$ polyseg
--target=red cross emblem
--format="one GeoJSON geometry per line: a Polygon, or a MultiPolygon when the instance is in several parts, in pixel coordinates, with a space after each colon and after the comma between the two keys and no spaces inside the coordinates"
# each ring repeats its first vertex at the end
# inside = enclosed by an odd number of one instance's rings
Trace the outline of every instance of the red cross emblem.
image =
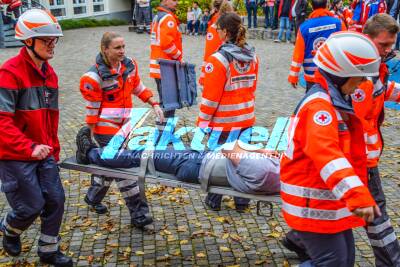
{"type": "Polygon", "coordinates": [[[318,118],[320,121],[325,122],[327,119],[327,117],[323,114],[321,114],[318,118]]]}
{"type": "Polygon", "coordinates": [[[354,101],[356,102],[360,102],[364,100],[365,98],[365,93],[364,91],[360,89],[356,89],[354,93],[351,95],[353,100],[354,101]]]}
{"type": "Polygon", "coordinates": [[[208,63],[205,67],[205,72],[207,73],[211,73],[213,70],[213,64],[212,63],[208,63]]]}
{"type": "Polygon", "coordinates": [[[314,116],[314,122],[319,125],[324,126],[328,125],[332,122],[332,118],[331,114],[327,111],[318,111],[314,116]]]}

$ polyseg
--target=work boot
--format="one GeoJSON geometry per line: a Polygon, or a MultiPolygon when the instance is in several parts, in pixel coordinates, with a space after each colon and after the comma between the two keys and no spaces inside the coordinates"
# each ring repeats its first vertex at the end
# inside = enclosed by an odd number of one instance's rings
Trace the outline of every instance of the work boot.
{"type": "Polygon", "coordinates": [[[89,205],[91,210],[93,210],[98,214],[104,214],[108,212],[108,209],[104,204],[100,203],[92,203],[88,198],[88,196],[85,196],[84,201],[89,205]]]}
{"type": "Polygon", "coordinates": [[[56,267],[71,267],[73,266],[73,262],[71,258],[67,256],[60,251],[58,251],[54,253],[39,253],[40,261],[43,263],[54,265],[56,267]]]}
{"type": "Polygon", "coordinates": [[[76,137],[76,143],[77,147],[76,156],[77,163],[82,164],[89,164],[90,162],[87,155],[90,150],[94,148],[97,148],[97,146],[93,141],[91,137],[91,131],[89,127],[85,126],[79,130],[79,131],[76,137]]]}
{"type": "Polygon", "coordinates": [[[4,250],[6,251],[8,255],[13,256],[18,256],[21,252],[21,244],[20,237],[19,235],[15,236],[10,236],[6,235],[5,230],[3,223],[2,221],[0,224],[0,230],[3,234],[3,240],[2,242],[4,250]]]}
{"type": "Polygon", "coordinates": [[[3,242],[2,242],[4,250],[11,256],[18,256],[21,252],[21,245],[20,236],[8,236],[4,234],[3,237],[3,242]]]}
{"type": "Polygon", "coordinates": [[[141,228],[141,229],[148,225],[153,223],[153,220],[151,216],[147,214],[136,218],[132,218],[131,220],[131,224],[135,227],[137,228],[141,228]]]}
{"type": "Polygon", "coordinates": [[[300,262],[304,262],[310,259],[310,257],[309,257],[304,249],[297,245],[295,243],[285,236],[281,241],[282,245],[289,250],[296,253],[300,261],[300,262]]]}

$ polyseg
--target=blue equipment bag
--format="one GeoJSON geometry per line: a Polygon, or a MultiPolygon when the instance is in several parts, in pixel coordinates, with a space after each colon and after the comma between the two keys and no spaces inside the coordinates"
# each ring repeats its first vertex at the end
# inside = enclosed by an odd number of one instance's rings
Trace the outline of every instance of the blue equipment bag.
{"type": "Polygon", "coordinates": [[[184,63],[178,62],[180,61],[160,59],[159,61],[161,74],[161,84],[163,108],[166,112],[167,111],[178,109],[185,107],[189,107],[197,104],[196,100],[197,94],[197,88],[195,66],[194,64],[184,63]]]}

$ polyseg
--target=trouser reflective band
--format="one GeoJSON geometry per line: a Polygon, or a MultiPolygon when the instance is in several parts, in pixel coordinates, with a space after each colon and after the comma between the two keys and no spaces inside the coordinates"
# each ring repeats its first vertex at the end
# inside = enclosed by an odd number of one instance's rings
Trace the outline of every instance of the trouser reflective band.
{"type": "Polygon", "coordinates": [[[93,185],[97,185],[109,187],[111,185],[112,181],[106,180],[102,177],[92,175],[92,183],[93,185]]]}
{"type": "Polygon", "coordinates": [[[391,225],[386,209],[386,201],[381,182],[378,167],[368,168],[369,177],[368,186],[372,196],[374,197],[375,201],[380,209],[382,215],[373,219],[375,220],[366,227],[367,234],[375,256],[375,265],[379,267],[384,266],[400,266],[400,246],[393,228],[391,225]]]}
{"type": "Polygon", "coordinates": [[[59,244],[58,243],[54,244],[42,243],[44,244],[39,244],[38,249],[39,252],[46,253],[50,253],[58,251],[59,247],[59,244]]]}
{"type": "Polygon", "coordinates": [[[3,220],[2,222],[4,229],[6,235],[9,236],[17,236],[21,234],[22,234],[23,230],[18,229],[13,227],[8,224],[6,218],[8,217],[6,216],[3,220]]]}
{"type": "Polygon", "coordinates": [[[392,233],[383,238],[384,239],[379,240],[375,240],[370,238],[370,242],[371,246],[376,247],[384,247],[393,242],[397,240],[396,234],[393,231],[392,233]]]}
{"type": "Polygon", "coordinates": [[[59,247],[59,244],[60,240],[59,236],[52,236],[42,233],[41,234],[38,244],[38,251],[42,253],[52,253],[58,251],[59,247]]]}
{"type": "Polygon", "coordinates": [[[383,231],[392,226],[391,225],[391,224],[389,219],[378,225],[372,226],[368,226],[367,228],[367,232],[370,233],[374,234],[378,234],[383,231]]]}
{"type": "Polygon", "coordinates": [[[136,186],[127,191],[123,192],[121,192],[121,193],[123,197],[124,198],[128,198],[139,194],[140,190],[139,192],[139,188],[140,187],[136,186]]]}
{"type": "Polygon", "coordinates": [[[39,239],[39,240],[44,242],[45,243],[55,244],[58,243],[60,239],[59,236],[52,236],[41,233],[41,235],[39,239]]]}
{"type": "Polygon", "coordinates": [[[118,188],[123,189],[125,187],[136,184],[136,181],[127,179],[126,180],[122,180],[118,182],[117,183],[118,188]]]}

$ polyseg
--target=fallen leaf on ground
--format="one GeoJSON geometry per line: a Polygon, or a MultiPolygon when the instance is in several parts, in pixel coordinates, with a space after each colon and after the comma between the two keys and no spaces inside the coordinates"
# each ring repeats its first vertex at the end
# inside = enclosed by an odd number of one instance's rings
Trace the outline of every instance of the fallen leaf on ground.
{"type": "Polygon", "coordinates": [[[229,233],[225,233],[222,237],[222,239],[226,239],[230,236],[229,233]]]}
{"type": "Polygon", "coordinates": [[[231,222],[232,222],[230,218],[224,217],[217,217],[216,220],[221,223],[224,223],[231,224],[231,222]]]}
{"type": "Polygon", "coordinates": [[[143,251],[137,251],[134,253],[138,256],[141,256],[145,254],[143,251]]]}
{"type": "Polygon", "coordinates": [[[232,250],[231,249],[227,247],[223,246],[221,246],[219,247],[220,251],[224,252],[228,252],[232,250]]]}
{"type": "Polygon", "coordinates": [[[206,256],[204,253],[200,252],[201,253],[197,253],[196,256],[196,257],[201,258],[207,257],[206,256]]]}
{"type": "Polygon", "coordinates": [[[180,245],[188,244],[188,240],[181,240],[180,243],[180,245]]]}
{"type": "Polygon", "coordinates": [[[90,265],[93,261],[94,259],[94,257],[95,256],[91,255],[87,257],[87,260],[90,265]]]}

